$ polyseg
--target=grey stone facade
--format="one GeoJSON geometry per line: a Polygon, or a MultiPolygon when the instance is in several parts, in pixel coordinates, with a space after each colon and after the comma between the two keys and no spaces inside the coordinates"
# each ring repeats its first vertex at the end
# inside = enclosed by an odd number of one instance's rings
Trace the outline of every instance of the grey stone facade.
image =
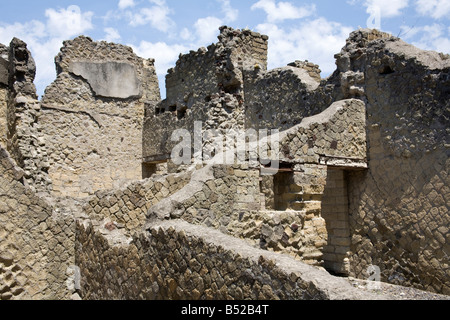
{"type": "Polygon", "coordinates": [[[450,295],[449,271],[449,138],[450,56],[421,50],[378,30],[357,30],[351,34],[341,52],[335,55],[337,69],[328,79],[320,79],[320,67],[310,62],[296,61],[285,67],[267,71],[268,36],[221,26],[217,44],[182,55],[166,77],[167,99],[161,100],[153,59],[138,58],[129,47],[80,37],[66,42],[55,60],[58,78],[49,86],[40,102],[33,83],[36,65],[24,42],[14,38],[8,47],[0,45],[0,299],[391,299],[396,298],[353,287],[343,276],[368,279],[371,266],[378,266],[382,282],[450,295]],[[240,132],[265,130],[270,130],[266,141],[260,136],[250,141],[242,162],[236,161],[235,141],[218,149],[211,131],[226,138],[240,132]],[[195,152],[182,164],[175,163],[172,156],[179,142],[170,138],[177,129],[185,130],[193,139],[183,152],[200,151],[212,157],[198,160],[195,152]],[[263,145],[268,154],[254,156],[254,151],[263,145]],[[200,145],[195,146],[195,134],[201,135],[200,145]],[[267,142],[276,137],[278,148],[267,142]],[[230,155],[233,162],[220,162],[230,155]],[[127,86],[116,81],[125,78],[127,86]]]}

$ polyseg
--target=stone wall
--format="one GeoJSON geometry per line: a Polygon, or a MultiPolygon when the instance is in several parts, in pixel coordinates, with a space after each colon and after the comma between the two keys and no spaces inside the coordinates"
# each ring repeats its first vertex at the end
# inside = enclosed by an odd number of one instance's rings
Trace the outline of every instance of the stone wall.
{"type": "Polygon", "coordinates": [[[7,104],[9,93],[9,92],[6,87],[4,87],[0,85],[0,145],[4,148],[8,147],[7,146],[7,136],[8,132],[7,115],[7,104]]]}
{"type": "MultiPolygon", "coordinates": [[[[212,128],[221,134],[225,134],[229,129],[238,130],[244,129],[244,75],[246,70],[251,70],[255,68],[266,70],[267,66],[267,43],[268,37],[248,30],[236,30],[226,27],[222,27],[218,36],[219,42],[184,55],[180,55],[175,67],[169,70],[166,77],[167,99],[148,108],[144,129],[144,157],[147,162],[156,162],[168,159],[173,148],[177,142],[171,141],[171,134],[177,129],[184,129],[194,133],[194,121],[202,122],[201,133],[212,128]]],[[[210,143],[206,137],[204,144],[210,143]]]]}
{"type": "Polygon", "coordinates": [[[449,141],[449,85],[450,59],[448,55],[420,50],[396,38],[373,31],[363,30],[352,33],[346,46],[337,57],[338,68],[342,83],[341,90],[347,96],[361,95],[367,102],[368,172],[352,172],[348,175],[349,197],[349,217],[351,240],[350,274],[357,277],[364,277],[368,264],[380,266],[383,281],[410,286],[437,292],[449,293],[448,275],[449,231],[448,195],[449,141]]]}
{"type": "Polygon", "coordinates": [[[148,227],[148,231],[133,238],[131,242],[117,240],[124,235],[112,234],[104,236],[92,226],[77,226],[77,263],[82,273],[80,295],[87,300],[109,299],[144,300],[171,300],[175,299],[194,300],[228,300],[233,299],[272,300],[276,299],[291,300],[332,299],[370,299],[389,298],[386,296],[360,292],[343,279],[330,276],[327,272],[296,262],[288,257],[253,248],[241,240],[226,235],[208,228],[196,226],[182,221],[171,221],[157,223],[148,227]]]}
{"type": "MultiPolygon", "coordinates": [[[[294,166],[291,170],[282,170],[274,176],[265,177],[265,180],[272,179],[273,191],[273,212],[267,207],[256,214],[254,218],[250,215],[250,219],[255,219],[260,247],[272,251],[288,254],[310,265],[323,266],[324,262],[323,255],[323,248],[327,243],[327,232],[321,210],[321,203],[327,177],[326,166],[306,164],[294,166]]],[[[248,227],[254,225],[247,215],[243,235],[250,231],[248,227]]],[[[267,205],[268,198],[266,195],[265,200],[267,205]]]]}
{"type": "Polygon", "coordinates": [[[218,36],[219,42],[211,45],[207,48],[201,48],[197,51],[192,51],[188,54],[181,55],[174,68],[169,69],[166,79],[167,98],[166,105],[166,111],[170,111],[170,106],[176,106],[177,110],[184,109],[191,109],[194,103],[203,103],[211,98],[211,95],[220,93],[222,90],[228,93],[235,93],[243,84],[243,70],[258,68],[267,70],[267,44],[268,37],[248,30],[236,30],[226,27],[222,27],[218,36]]]}
{"type": "Polygon", "coordinates": [[[300,67],[288,66],[283,68],[279,68],[268,71],[257,69],[251,72],[246,72],[245,83],[245,124],[247,128],[262,129],[277,129],[281,131],[288,129],[300,123],[303,118],[317,114],[321,112],[332,103],[330,100],[320,99],[313,98],[315,91],[319,86],[320,80],[311,77],[307,71],[300,67]]]}
{"type": "Polygon", "coordinates": [[[156,216],[161,219],[176,219],[180,218],[194,224],[201,224],[218,229],[225,233],[230,232],[229,227],[231,222],[239,220],[239,210],[245,211],[259,209],[260,205],[259,176],[259,170],[244,168],[240,166],[208,165],[201,169],[194,172],[189,183],[177,192],[172,195],[165,198],[160,202],[149,209],[148,216],[150,218],[156,216]]]}
{"type": "Polygon", "coordinates": [[[94,196],[90,197],[83,209],[89,218],[96,221],[101,221],[105,220],[104,224],[109,223],[111,228],[125,228],[128,232],[133,232],[141,230],[147,221],[147,212],[151,206],[155,205],[160,201],[178,191],[186,185],[190,179],[190,175],[187,173],[164,175],[166,176],[154,176],[150,179],[132,183],[127,186],[118,190],[111,190],[97,191],[94,196]]]}
{"type": "Polygon", "coordinates": [[[4,105],[6,112],[6,148],[17,163],[24,171],[24,183],[36,192],[44,193],[48,193],[51,188],[51,182],[48,176],[48,160],[45,148],[45,142],[42,135],[41,126],[37,123],[40,115],[41,107],[37,97],[35,86],[33,82],[35,76],[36,68],[34,60],[25,43],[19,39],[15,38],[11,41],[8,51],[8,87],[5,93],[6,101],[4,105]]]}
{"type": "MultiPolygon", "coordinates": [[[[168,99],[160,101],[153,61],[138,58],[129,47],[79,37],[65,43],[56,59],[58,78],[47,89],[42,101],[37,100],[34,84],[35,63],[23,42],[14,38],[9,47],[0,47],[0,67],[8,66],[0,70],[0,123],[6,123],[0,134],[9,152],[0,147],[0,299],[65,299],[69,298],[98,299],[306,299],[360,298],[344,279],[336,279],[320,268],[324,267],[334,273],[366,279],[369,265],[379,266],[382,281],[449,294],[449,249],[448,178],[450,56],[431,52],[424,52],[377,30],[355,30],[337,57],[337,71],[327,79],[320,79],[318,67],[311,63],[297,61],[286,67],[266,72],[267,38],[253,32],[222,27],[218,44],[181,56],[175,68],[168,73],[168,99]],[[186,163],[180,166],[167,160],[175,143],[169,139],[174,129],[195,130],[194,121],[201,121],[202,149],[211,152],[214,140],[208,129],[224,135],[247,129],[279,129],[279,153],[269,148],[267,158],[280,160],[277,174],[259,163],[186,163]],[[128,79],[126,87],[117,83],[123,77],[128,79]]],[[[210,154],[216,160],[236,151],[210,154]]]]}
{"type": "Polygon", "coordinates": [[[55,82],[48,87],[42,100],[41,114],[38,122],[41,127],[49,160],[49,177],[53,182],[51,193],[55,196],[87,197],[99,190],[117,188],[129,182],[142,179],[142,133],[145,104],[160,100],[156,74],[152,60],[145,60],[137,57],[129,47],[101,42],[95,42],[85,37],[79,37],[73,40],[65,42],[60,54],[56,58],[58,76],[55,82]],[[128,86],[120,86],[125,79],[128,86]],[[122,90],[115,90],[118,85],[122,90]]]}
{"type": "MultiPolygon", "coordinates": [[[[297,178],[291,182],[300,192],[301,199],[296,199],[295,204],[298,206],[295,211],[261,211],[261,205],[262,199],[260,189],[260,170],[236,166],[213,166],[203,168],[202,173],[194,175],[191,181],[182,189],[153,206],[149,210],[149,218],[157,217],[161,219],[181,219],[190,223],[216,229],[223,233],[247,240],[253,246],[272,251],[288,254],[311,265],[323,266],[323,257],[322,248],[326,245],[327,232],[325,226],[325,221],[321,216],[321,207],[320,202],[326,178],[326,170],[309,168],[304,173],[298,173],[297,178]],[[316,177],[317,170],[324,172],[323,176],[316,177]]],[[[286,200],[284,194],[281,199],[286,202],[294,199],[286,200]]]]}
{"type": "Polygon", "coordinates": [[[75,265],[75,220],[73,216],[61,214],[42,198],[38,197],[30,188],[23,185],[24,177],[24,172],[16,166],[10,156],[4,149],[0,147],[0,300],[17,299],[69,299],[74,291],[74,286],[70,279],[70,275],[73,274],[71,267],[75,265]]]}
{"type": "Polygon", "coordinates": [[[365,130],[366,124],[364,103],[360,100],[356,99],[348,99],[335,102],[322,112],[313,116],[305,118],[297,125],[280,133],[279,160],[286,163],[315,164],[320,164],[332,166],[353,167],[360,167],[365,168],[367,155],[366,134],[365,130]]]}

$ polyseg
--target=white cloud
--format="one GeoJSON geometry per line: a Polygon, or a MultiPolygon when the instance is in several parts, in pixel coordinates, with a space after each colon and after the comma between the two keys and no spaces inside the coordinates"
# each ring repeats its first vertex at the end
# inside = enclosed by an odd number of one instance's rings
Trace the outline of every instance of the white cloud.
{"type": "Polygon", "coordinates": [[[379,11],[381,15],[381,18],[389,18],[397,16],[401,14],[401,10],[409,6],[409,0],[366,0],[364,4],[367,8],[367,13],[371,14],[375,12],[379,11]]]}
{"type": "Polygon", "coordinates": [[[118,5],[119,9],[125,9],[129,7],[134,7],[135,5],[134,0],[120,0],[118,5]]]}
{"type": "Polygon", "coordinates": [[[180,35],[181,39],[185,40],[189,40],[192,39],[192,35],[188,28],[183,28],[183,29],[180,33],[180,35]]]}
{"type": "Polygon", "coordinates": [[[149,0],[150,3],[154,4],[153,6],[146,8],[140,9],[138,13],[134,13],[130,12],[127,13],[129,17],[130,21],[130,25],[135,27],[144,25],[149,24],[154,28],[160,31],[165,32],[169,32],[176,26],[175,22],[168,16],[173,12],[166,4],[165,0],[149,0]]]}
{"type": "Polygon", "coordinates": [[[426,16],[430,16],[435,19],[450,18],[450,0],[416,0],[416,11],[421,14],[426,16]]]}
{"type": "Polygon", "coordinates": [[[66,9],[61,9],[57,11],[54,9],[46,9],[45,15],[47,18],[47,31],[50,35],[62,38],[69,38],[73,36],[78,35],[84,32],[93,28],[92,21],[93,12],[88,12],[82,13],[79,7],[75,5],[71,5],[66,9]]]}
{"type": "Polygon", "coordinates": [[[315,13],[316,9],[315,5],[306,5],[299,7],[294,6],[291,2],[282,2],[276,3],[275,0],[259,0],[258,2],[252,5],[251,10],[260,9],[265,11],[267,15],[267,22],[272,23],[281,22],[288,19],[300,19],[305,17],[310,16],[315,13]]]}
{"type": "Polygon", "coordinates": [[[190,44],[195,47],[205,46],[217,41],[217,36],[219,33],[219,27],[228,23],[234,22],[238,18],[239,14],[239,10],[233,8],[229,0],[215,0],[221,4],[221,12],[223,13],[223,17],[219,18],[215,16],[209,16],[204,18],[200,18],[195,22],[193,27],[194,29],[193,36],[187,29],[183,30],[182,34],[187,36],[189,32],[190,39],[194,39],[197,40],[190,44]]]}
{"type": "Polygon", "coordinates": [[[45,24],[37,20],[33,20],[24,24],[20,23],[16,23],[9,25],[5,25],[0,28],[0,42],[8,46],[13,37],[21,37],[22,40],[27,39],[29,40],[32,39],[42,38],[47,36],[46,28],[45,24]]]}
{"type": "Polygon", "coordinates": [[[47,33],[45,24],[38,21],[33,21],[23,24],[17,23],[0,27],[0,42],[8,46],[13,37],[17,37],[27,43],[27,47],[31,52],[36,64],[36,74],[35,83],[37,87],[39,95],[43,94],[45,87],[56,78],[56,74],[54,62],[54,58],[62,45],[62,39],[58,38],[49,38],[47,33]]]}
{"type": "Polygon", "coordinates": [[[36,64],[37,69],[35,82],[39,95],[43,94],[45,87],[51,83],[56,77],[54,58],[58,53],[62,45],[63,41],[73,37],[93,28],[92,21],[93,12],[82,12],[78,6],[70,6],[66,9],[55,10],[50,8],[45,11],[46,20],[45,22],[34,20],[24,23],[5,24],[0,27],[0,43],[8,45],[14,36],[24,41],[31,52],[36,64]]]}
{"type": "Polygon", "coordinates": [[[162,6],[166,5],[166,0],[148,0],[149,2],[154,4],[158,6],[162,6]]]}
{"type": "Polygon", "coordinates": [[[146,41],[141,41],[139,46],[130,45],[133,49],[136,54],[144,58],[154,58],[156,70],[158,75],[162,76],[166,75],[168,69],[174,67],[180,53],[186,52],[190,49],[180,44],[170,45],[164,42],[158,42],[154,43],[146,41]]]}
{"type": "Polygon", "coordinates": [[[215,42],[217,35],[219,31],[219,27],[223,24],[222,20],[218,18],[210,16],[205,18],[198,19],[194,25],[199,44],[204,45],[215,42]]]}
{"type": "Polygon", "coordinates": [[[257,31],[263,34],[268,34],[270,41],[268,59],[270,69],[283,66],[296,60],[307,60],[319,65],[323,73],[327,75],[332,73],[336,68],[334,54],[338,53],[345,44],[345,41],[353,30],[353,27],[348,27],[336,22],[329,21],[322,17],[301,23],[293,26],[289,29],[280,27],[274,24],[269,23],[261,24],[256,27],[257,31]]]}
{"type": "Polygon", "coordinates": [[[105,34],[105,40],[109,42],[113,42],[117,41],[121,39],[121,37],[117,29],[111,28],[112,27],[108,27],[104,29],[105,34]]]}
{"type": "Polygon", "coordinates": [[[412,44],[419,48],[426,50],[431,50],[446,53],[450,53],[450,39],[448,36],[450,33],[450,27],[445,26],[442,24],[435,23],[435,24],[418,27],[410,28],[406,26],[401,27],[403,35],[402,38],[408,41],[411,41],[412,44]]]}
{"type": "Polygon", "coordinates": [[[239,15],[239,11],[238,10],[233,8],[230,3],[230,0],[217,0],[222,3],[221,7],[222,11],[225,15],[224,20],[228,22],[231,22],[236,21],[239,15]]]}
{"type": "Polygon", "coordinates": [[[164,42],[158,42],[154,43],[145,41],[141,41],[139,46],[129,45],[134,51],[138,56],[145,58],[154,58],[156,71],[159,81],[160,87],[162,90],[161,94],[162,98],[165,98],[165,92],[163,88],[165,88],[165,77],[167,73],[167,70],[174,67],[179,57],[179,53],[187,52],[191,48],[178,44],[170,45],[164,42]]]}

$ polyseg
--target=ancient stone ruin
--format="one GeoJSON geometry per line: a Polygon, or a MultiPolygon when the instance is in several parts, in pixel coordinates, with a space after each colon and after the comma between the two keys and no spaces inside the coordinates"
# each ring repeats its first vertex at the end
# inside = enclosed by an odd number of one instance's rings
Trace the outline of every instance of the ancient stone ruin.
{"type": "Polygon", "coordinates": [[[352,286],[347,277],[372,280],[371,270],[379,270],[379,281],[450,295],[449,238],[450,56],[418,49],[389,34],[365,29],[353,32],[336,58],[337,69],[328,79],[321,79],[319,66],[307,61],[296,61],[285,67],[267,71],[268,37],[251,31],[221,27],[217,43],[181,56],[166,77],[166,99],[162,100],[153,60],[136,57],[131,48],[117,44],[95,41],[83,36],[65,42],[55,60],[57,77],[39,101],[34,87],[35,63],[25,43],[18,39],[0,48],[0,299],[376,299],[384,296],[352,286]],[[235,148],[243,131],[245,149],[235,148]],[[174,138],[176,132],[185,133],[184,139],[174,138]],[[216,137],[236,137],[225,142],[216,137]]]}

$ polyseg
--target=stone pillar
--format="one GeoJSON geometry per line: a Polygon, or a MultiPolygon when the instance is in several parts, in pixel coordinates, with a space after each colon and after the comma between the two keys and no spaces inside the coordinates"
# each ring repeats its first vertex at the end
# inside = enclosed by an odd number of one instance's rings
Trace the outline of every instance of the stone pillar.
{"type": "Polygon", "coordinates": [[[291,169],[283,169],[271,179],[266,176],[261,182],[261,190],[265,200],[266,211],[261,211],[257,220],[261,220],[261,247],[276,251],[287,253],[311,265],[323,266],[323,249],[327,242],[327,231],[325,221],[321,214],[321,206],[322,196],[325,188],[327,173],[327,167],[321,165],[303,164],[296,165],[291,169]],[[273,184],[273,194],[268,189],[273,184]]]}
{"type": "Polygon", "coordinates": [[[293,204],[294,209],[305,211],[305,220],[303,230],[305,237],[305,250],[302,257],[304,262],[314,265],[323,265],[323,248],[326,243],[327,233],[325,222],[321,214],[321,206],[322,196],[325,188],[327,173],[327,167],[322,165],[308,164],[294,166],[293,182],[299,188],[298,197],[293,204]]]}
{"type": "Polygon", "coordinates": [[[325,220],[328,234],[328,242],[324,249],[324,266],[327,270],[339,274],[348,275],[349,271],[349,260],[348,258],[350,250],[349,212],[348,204],[347,181],[345,170],[329,169],[327,177],[327,183],[323,197],[322,206],[322,215],[325,220]]]}

